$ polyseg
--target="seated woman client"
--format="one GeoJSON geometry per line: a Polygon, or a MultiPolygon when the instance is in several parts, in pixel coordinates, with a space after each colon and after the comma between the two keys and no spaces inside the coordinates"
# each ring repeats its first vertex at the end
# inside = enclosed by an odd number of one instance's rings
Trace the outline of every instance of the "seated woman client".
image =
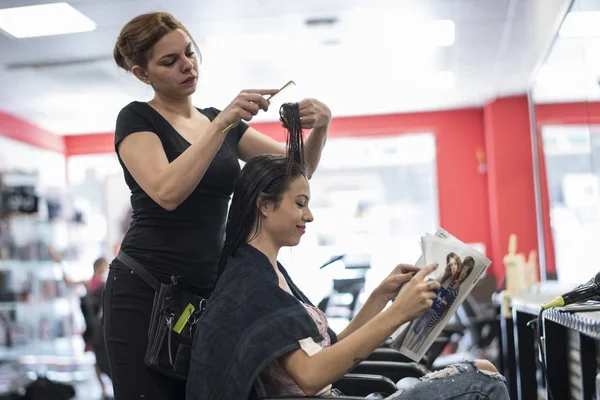
{"type": "MultiPolygon", "coordinates": [[[[253,158],[245,165],[236,184],[228,218],[219,278],[208,305],[196,328],[186,398],[190,400],[234,400],[247,399],[256,380],[259,376],[270,396],[335,396],[331,386],[377,348],[401,325],[418,317],[430,308],[438,282],[426,282],[425,278],[436,266],[428,266],[414,275],[418,268],[400,264],[374,290],[361,310],[344,331],[337,335],[329,328],[326,316],[311,303],[293,283],[283,266],[277,262],[278,252],[283,246],[296,246],[313,217],[309,207],[310,195],[297,104],[287,104],[281,107],[281,119],[288,132],[287,157],[266,155],[253,158]],[[394,302],[384,310],[388,302],[395,298],[394,302]]],[[[392,399],[509,399],[503,379],[488,361],[476,361],[463,363],[429,375],[410,388],[392,395],[392,399]]]]}

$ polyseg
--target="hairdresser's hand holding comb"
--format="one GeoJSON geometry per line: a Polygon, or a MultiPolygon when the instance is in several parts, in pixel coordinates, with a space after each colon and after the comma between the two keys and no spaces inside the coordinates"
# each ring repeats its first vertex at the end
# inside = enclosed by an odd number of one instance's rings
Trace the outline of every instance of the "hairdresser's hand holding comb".
{"type": "Polygon", "coordinates": [[[304,129],[327,128],[331,120],[331,111],[325,104],[315,99],[309,99],[305,99],[299,102],[299,114],[302,128],[304,129]]]}
{"type": "Polygon", "coordinates": [[[280,89],[252,89],[242,91],[228,106],[223,109],[215,119],[215,122],[221,125],[223,129],[242,120],[249,121],[261,110],[268,111],[269,103],[264,96],[272,96],[278,93],[280,89]]]}

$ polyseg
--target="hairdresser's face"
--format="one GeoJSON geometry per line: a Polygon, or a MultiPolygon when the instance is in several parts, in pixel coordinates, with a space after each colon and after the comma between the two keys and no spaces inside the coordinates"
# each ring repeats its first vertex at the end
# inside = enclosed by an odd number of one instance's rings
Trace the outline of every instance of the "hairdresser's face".
{"type": "Polygon", "coordinates": [[[144,72],[149,83],[154,88],[155,92],[159,93],[167,97],[176,99],[188,97],[195,92],[197,83],[198,71],[198,61],[194,46],[189,36],[180,30],[175,30],[165,35],[160,41],[156,43],[149,56],[148,65],[144,72]]]}
{"type": "Polygon", "coordinates": [[[302,236],[305,232],[308,223],[313,221],[313,216],[309,208],[310,190],[308,182],[304,176],[300,176],[291,183],[288,189],[283,195],[278,207],[276,209],[273,205],[269,205],[263,225],[264,231],[276,246],[294,246],[298,245],[302,236]]]}

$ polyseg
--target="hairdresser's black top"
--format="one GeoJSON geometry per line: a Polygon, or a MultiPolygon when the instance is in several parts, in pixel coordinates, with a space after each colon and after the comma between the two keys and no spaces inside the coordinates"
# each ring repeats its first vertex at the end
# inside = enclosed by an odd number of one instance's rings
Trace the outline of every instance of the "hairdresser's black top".
{"type": "MultiPolygon", "coordinates": [[[[201,294],[212,288],[217,274],[229,200],[233,191],[234,182],[240,172],[238,143],[248,127],[245,123],[241,123],[228,133],[224,141],[199,184],[184,202],[173,211],[167,211],[152,200],[134,179],[119,156],[125,179],[131,191],[132,220],[121,246],[122,250],[148,268],[159,281],[167,282],[171,275],[180,276],[201,294]]],[[[169,162],[173,161],[187,149],[190,145],[158,112],[145,102],[132,102],[121,110],[117,119],[115,134],[115,149],[118,150],[119,143],[128,135],[137,132],[147,131],[155,133],[160,139],[169,162]]],[[[215,107],[198,110],[212,121],[220,113],[215,107]]]]}

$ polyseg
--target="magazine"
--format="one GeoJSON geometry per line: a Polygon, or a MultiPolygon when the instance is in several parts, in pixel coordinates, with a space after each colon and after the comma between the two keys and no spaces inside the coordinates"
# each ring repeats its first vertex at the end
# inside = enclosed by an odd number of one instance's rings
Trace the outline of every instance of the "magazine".
{"type": "Polygon", "coordinates": [[[438,263],[439,267],[429,275],[426,279],[440,281],[441,287],[437,292],[432,307],[417,319],[402,326],[391,336],[392,340],[391,347],[396,349],[414,361],[419,361],[424,355],[461,304],[490,265],[491,261],[477,250],[467,245],[443,229],[439,229],[435,235],[428,234],[421,238],[422,253],[415,265],[421,267],[431,264],[438,263]]]}

